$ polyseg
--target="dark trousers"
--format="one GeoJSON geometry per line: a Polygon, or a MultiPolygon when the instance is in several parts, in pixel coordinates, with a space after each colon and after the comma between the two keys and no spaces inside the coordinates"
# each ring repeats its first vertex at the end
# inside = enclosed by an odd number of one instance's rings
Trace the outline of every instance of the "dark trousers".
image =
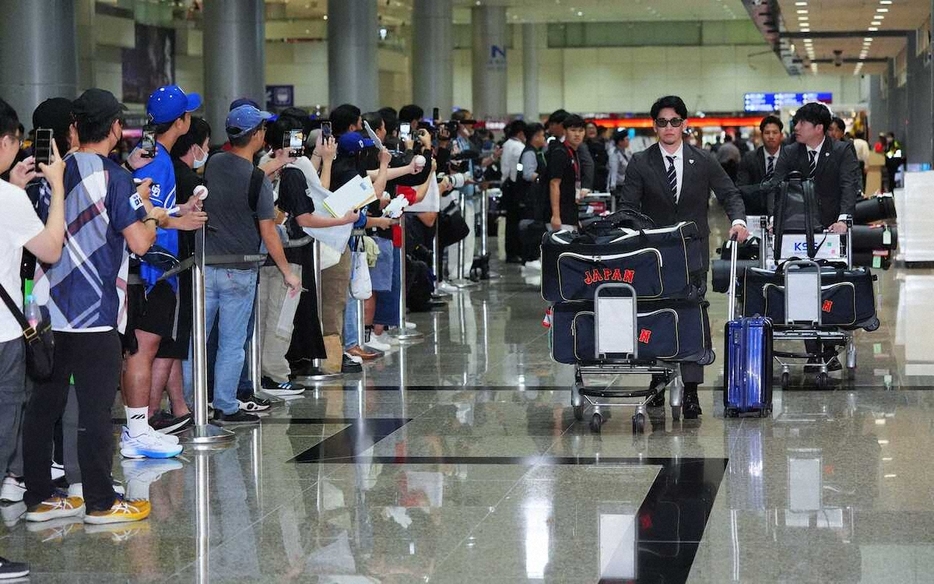
{"type": "Polygon", "coordinates": [[[505,212],[505,249],[507,258],[517,258],[522,256],[522,243],[520,238],[519,225],[521,218],[520,195],[518,186],[514,184],[504,184],[503,195],[503,204],[505,212]]]}
{"type": "Polygon", "coordinates": [[[54,426],[65,410],[70,378],[74,377],[79,413],[77,448],[86,507],[90,511],[109,510],[115,499],[111,476],[113,457],[113,431],[111,410],[119,383],[122,364],[121,344],[116,330],[105,332],[83,333],[55,332],[54,368],[50,380],[36,384],[27,406],[24,424],[24,471],[27,490],[24,501],[29,508],[50,497],[54,491],[50,468],[52,456],[54,426]]]}

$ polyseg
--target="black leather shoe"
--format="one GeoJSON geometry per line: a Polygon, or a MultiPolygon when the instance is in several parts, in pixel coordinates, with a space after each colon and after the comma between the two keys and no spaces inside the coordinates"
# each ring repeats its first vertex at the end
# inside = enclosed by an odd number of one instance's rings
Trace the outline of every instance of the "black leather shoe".
{"type": "Polygon", "coordinates": [[[362,366],[351,359],[348,356],[344,355],[342,359],[341,373],[359,373],[363,370],[362,366]]]}
{"type": "Polygon", "coordinates": [[[696,388],[692,389],[685,388],[682,407],[682,414],[685,419],[696,419],[702,414],[702,410],[699,401],[696,388]]]}

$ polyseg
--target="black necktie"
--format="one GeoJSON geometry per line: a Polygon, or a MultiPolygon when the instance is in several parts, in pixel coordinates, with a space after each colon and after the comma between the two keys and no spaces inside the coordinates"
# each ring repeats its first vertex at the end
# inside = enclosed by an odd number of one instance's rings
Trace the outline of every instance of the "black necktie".
{"type": "Polygon", "coordinates": [[[774,156],[771,155],[767,157],[766,179],[771,178],[774,172],[774,156]]]}
{"type": "Polygon", "coordinates": [[[675,156],[665,156],[669,164],[667,170],[667,176],[671,195],[674,201],[677,202],[677,173],[674,164],[675,156]]]}
{"type": "Polygon", "coordinates": [[[809,157],[810,172],[808,178],[814,177],[817,167],[817,151],[810,150],[808,151],[809,157]]]}

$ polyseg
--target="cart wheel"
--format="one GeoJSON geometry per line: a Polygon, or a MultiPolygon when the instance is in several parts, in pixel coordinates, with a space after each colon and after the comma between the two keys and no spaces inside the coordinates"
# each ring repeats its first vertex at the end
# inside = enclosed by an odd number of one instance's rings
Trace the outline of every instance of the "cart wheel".
{"type": "Polygon", "coordinates": [[[582,421],[584,417],[584,405],[573,405],[573,414],[576,421],[582,421]]]}
{"type": "Polygon", "coordinates": [[[636,413],[632,418],[633,434],[643,434],[645,429],[645,415],[641,413],[636,413]]]}
{"type": "Polygon", "coordinates": [[[781,376],[781,387],[784,391],[785,390],[789,387],[790,383],[790,373],[788,372],[783,372],[781,376]]]}
{"type": "Polygon", "coordinates": [[[818,389],[825,389],[829,384],[829,375],[824,372],[820,372],[817,377],[817,385],[818,389]]]}
{"type": "Polygon", "coordinates": [[[739,416],[739,411],[735,408],[726,408],[724,411],[724,417],[727,418],[734,418],[739,416]]]}
{"type": "Polygon", "coordinates": [[[594,413],[591,419],[590,426],[591,431],[595,433],[600,433],[602,425],[604,422],[603,416],[599,413],[594,413]]]}
{"type": "Polygon", "coordinates": [[[671,412],[672,420],[675,421],[680,421],[682,407],[680,406],[672,406],[671,408],[671,412]]]}

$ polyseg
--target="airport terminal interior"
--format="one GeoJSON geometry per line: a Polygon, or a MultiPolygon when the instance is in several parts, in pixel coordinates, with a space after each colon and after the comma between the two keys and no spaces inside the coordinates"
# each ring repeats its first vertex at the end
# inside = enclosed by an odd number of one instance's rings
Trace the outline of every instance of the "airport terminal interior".
{"type": "MultiPolygon", "coordinates": [[[[477,255],[486,249],[490,264],[476,276],[456,273],[458,245],[447,248],[450,285],[425,312],[406,313],[408,337],[357,372],[318,381],[298,377],[308,388],[299,395],[272,398],[259,423],[232,428],[232,439],[190,444],[174,459],[126,459],[115,449],[113,477],[146,474],[152,513],[145,521],[93,526],[71,518],[29,523],[23,502],[0,505],[0,557],[31,566],[23,582],[268,582],[367,583],[672,582],[919,583],[934,582],[934,470],[927,467],[934,444],[934,222],[931,217],[934,105],[930,32],[932,2],[922,0],[77,0],[0,0],[0,96],[17,108],[28,132],[31,110],[44,98],[103,87],[129,106],[127,136],[144,120],[148,92],[168,82],[201,95],[219,147],[230,100],[248,96],[274,113],[292,105],[323,119],[340,103],[355,103],[364,112],[414,103],[446,120],[458,109],[467,110],[499,140],[511,119],[544,122],[559,107],[631,139],[633,152],[654,141],[649,108],[661,95],[681,95],[689,111],[685,124],[697,146],[719,145],[726,134],[758,146],[762,118],[772,113],[788,125],[796,109],[819,99],[873,147],[891,131],[900,151],[880,143],[865,163],[865,197],[894,194],[895,212],[872,224],[882,243],[859,254],[871,274],[877,328],[851,330],[842,370],[822,373],[794,359],[775,360],[771,415],[729,418],[724,406],[724,327],[730,318],[727,294],[707,289],[710,341],[716,356],[697,392],[703,415],[691,419],[669,407],[649,408],[638,425],[632,407],[603,408],[595,428],[592,405],[572,409],[577,367],[555,362],[541,267],[506,261],[504,218],[494,213],[471,227],[477,255]],[[68,59],[28,59],[49,44],[68,59]]],[[[645,389],[651,378],[610,369],[584,378],[588,390],[645,389]]],[[[710,256],[716,259],[732,225],[714,196],[710,196],[710,256]]],[[[120,397],[113,407],[115,441],[126,421],[120,397]]],[[[801,341],[776,337],[775,350],[800,350],[801,341]]],[[[477,198],[500,194],[496,181],[477,186],[477,198]]]]}

